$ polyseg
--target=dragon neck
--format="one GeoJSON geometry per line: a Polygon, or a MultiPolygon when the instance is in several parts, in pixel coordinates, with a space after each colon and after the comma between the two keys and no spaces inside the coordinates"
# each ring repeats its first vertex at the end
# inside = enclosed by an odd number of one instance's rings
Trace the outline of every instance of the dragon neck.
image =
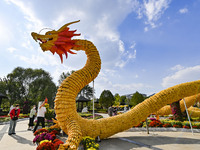
{"type": "Polygon", "coordinates": [[[87,61],[84,67],[81,69],[73,73],[62,82],[58,90],[55,101],[55,110],[57,115],[57,119],[61,121],[63,121],[67,119],[65,118],[69,115],[74,118],[77,118],[78,115],[76,111],[76,97],[82,88],[89,84],[92,81],[96,78],[100,70],[101,66],[101,62],[99,54],[96,48],[92,42],[85,40],[75,40],[77,46],[71,49],[79,51],[80,50],[86,51],[84,52],[87,56],[87,61]],[[61,115],[66,109],[67,113],[63,116],[61,115]],[[67,105],[62,105],[65,104],[67,105]]]}
{"type": "Polygon", "coordinates": [[[72,80],[73,83],[77,82],[76,83],[72,89],[73,89],[76,95],[75,96],[79,93],[81,89],[87,85],[96,78],[100,71],[101,67],[101,60],[98,52],[95,46],[92,42],[85,40],[74,40],[76,41],[76,45],[78,45],[78,46],[73,48],[73,49],[78,51],[81,50],[85,51],[85,53],[87,56],[87,60],[85,66],[81,69],[75,72],[67,79],[65,80],[72,80]]]}

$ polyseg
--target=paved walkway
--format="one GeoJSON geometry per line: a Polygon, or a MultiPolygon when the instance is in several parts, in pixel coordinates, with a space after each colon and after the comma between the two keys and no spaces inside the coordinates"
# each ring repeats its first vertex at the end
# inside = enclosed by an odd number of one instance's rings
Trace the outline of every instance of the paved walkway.
{"type": "Polygon", "coordinates": [[[0,150],[35,150],[37,146],[32,142],[34,137],[32,131],[27,131],[28,123],[28,119],[20,121],[18,121],[16,127],[16,135],[8,135],[9,124],[0,125],[0,150]]]}
{"type": "MultiPolygon", "coordinates": [[[[194,133],[194,135],[193,136],[191,132],[169,132],[163,131],[165,132],[150,131],[150,134],[148,134],[144,131],[136,131],[132,129],[129,130],[121,133],[119,133],[107,139],[103,140],[99,143],[100,145],[100,150],[171,150],[169,149],[176,150],[199,150],[200,148],[200,133],[194,133]]],[[[0,125],[0,150],[35,150],[37,146],[36,145],[32,143],[32,141],[34,137],[32,132],[31,131],[27,131],[27,127],[28,121],[27,119],[18,122],[16,128],[16,135],[9,136],[8,134],[8,130],[9,124],[6,124],[0,125]]]]}

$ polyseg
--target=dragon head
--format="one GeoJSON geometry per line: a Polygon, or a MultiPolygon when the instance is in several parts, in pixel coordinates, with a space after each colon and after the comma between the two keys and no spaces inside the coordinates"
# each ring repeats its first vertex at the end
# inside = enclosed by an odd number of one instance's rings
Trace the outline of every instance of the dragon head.
{"type": "Polygon", "coordinates": [[[77,41],[70,39],[74,36],[78,36],[81,34],[75,34],[76,30],[70,31],[68,27],[71,24],[79,22],[80,20],[72,22],[66,24],[60,28],[60,29],[56,31],[54,30],[46,32],[45,35],[38,34],[34,32],[31,33],[32,36],[35,41],[40,41],[39,43],[42,50],[45,51],[49,50],[54,54],[55,52],[60,56],[61,60],[61,62],[63,62],[63,58],[62,55],[65,54],[67,59],[67,52],[71,53],[72,54],[76,54],[69,49],[72,49],[75,45],[76,47],[75,42],[77,41]]]}

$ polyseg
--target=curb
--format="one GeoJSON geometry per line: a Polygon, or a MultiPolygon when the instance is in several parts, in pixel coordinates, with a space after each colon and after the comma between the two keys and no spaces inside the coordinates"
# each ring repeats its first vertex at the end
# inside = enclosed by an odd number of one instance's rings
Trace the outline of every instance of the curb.
{"type": "MultiPolygon", "coordinates": [[[[165,128],[161,127],[163,128],[157,127],[153,128],[149,127],[149,131],[152,131],[157,132],[155,131],[160,132],[192,132],[191,129],[179,128],[172,128],[174,127],[165,128]]],[[[139,131],[147,131],[147,129],[146,128],[142,128],[134,127],[136,128],[132,128],[127,131],[131,131],[136,132],[139,131]]],[[[196,133],[200,133],[200,129],[193,129],[193,132],[196,133]]]]}

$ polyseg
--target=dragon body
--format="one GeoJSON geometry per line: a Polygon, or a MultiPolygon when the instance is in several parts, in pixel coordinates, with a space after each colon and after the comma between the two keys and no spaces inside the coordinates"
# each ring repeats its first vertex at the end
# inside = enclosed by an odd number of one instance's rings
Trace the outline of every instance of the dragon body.
{"type": "MultiPolygon", "coordinates": [[[[200,115],[200,110],[199,108],[191,107],[195,104],[193,103],[200,102],[200,94],[195,94],[197,95],[193,95],[185,98],[185,102],[188,109],[188,113],[190,114],[190,117],[199,117],[200,115]]],[[[167,105],[163,107],[154,114],[158,115],[167,115],[172,114],[171,107],[170,105],[167,105]]],[[[180,102],[180,106],[181,112],[184,112],[186,110],[183,98],[180,102]]]]}
{"type": "Polygon", "coordinates": [[[67,52],[74,54],[71,50],[80,51],[78,50],[83,50],[87,56],[87,62],[83,68],[75,72],[70,76],[64,80],[60,86],[56,95],[55,102],[55,109],[57,122],[56,126],[59,126],[68,136],[67,142],[59,147],[60,150],[69,149],[77,149],[80,142],[83,136],[90,136],[95,138],[98,136],[103,139],[128,129],[142,121],[146,119],[150,114],[158,111],[166,105],[179,100],[185,97],[191,96],[197,94],[200,86],[200,80],[181,84],[167,89],[162,91],[147,99],[126,113],[111,117],[94,120],[85,119],[79,116],[76,110],[76,97],[79,92],[83,87],[87,85],[96,78],[100,70],[101,66],[101,60],[98,52],[95,46],[92,42],[86,40],[76,39],[77,40],[70,39],[74,36],[78,36],[80,34],[75,34],[74,31],[69,31],[68,25],[78,22],[78,21],[64,25],[57,31],[53,30],[48,32],[44,35],[41,35],[36,33],[32,33],[32,37],[37,41],[41,41],[40,46],[43,51],[50,50],[54,55],[55,51],[60,57],[62,62],[62,56],[64,53],[67,57],[67,52]]]}

